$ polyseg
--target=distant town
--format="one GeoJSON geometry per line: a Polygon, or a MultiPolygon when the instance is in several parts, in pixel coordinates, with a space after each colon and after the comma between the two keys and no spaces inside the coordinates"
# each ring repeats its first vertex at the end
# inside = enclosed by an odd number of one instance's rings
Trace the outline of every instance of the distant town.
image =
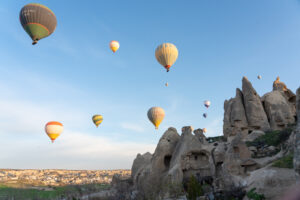
{"type": "Polygon", "coordinates": [[[29,169],[25,170],[17,169],[0,169],[0,183],[13,184],[13,185],[26,186],[30,185],[33,186],[60,186],[69,185],[92,184],[109,184],[112,180],[113,174],[119,174],[123,177],[129,177],[131,174],[131,170],[121,170],[123,169],[115,170],[65,170],[49,169],[39,170],[29,169]]]}

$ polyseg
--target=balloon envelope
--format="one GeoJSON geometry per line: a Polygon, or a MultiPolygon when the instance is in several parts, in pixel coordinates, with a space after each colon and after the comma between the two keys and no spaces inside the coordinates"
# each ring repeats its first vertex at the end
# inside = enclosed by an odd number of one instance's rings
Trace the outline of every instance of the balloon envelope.
{"type": "Polygon", "coordinates": [[[203,116],[205,119],[207,117],[207,113],[204,113],[203,116]]]}
{"type": "Polygon", "coordinates": [[[165,83],[165,86],[168,87],[168,83],[169,82],[165,83]]]}
{"type": "Polygon", "coordinates": [[[207,129],[205,128],[202,129],[204,134],[205,133],[207,132],[207,129]]]}
{"type": "Polygon", "coordinates": [[[165,115],[165,111],[161,108],[159,107],[153,107],[149,109],[147,115],[149,120],[154,124],[156,130],[159,126],[163,120],[165,115]]]}
{"type": "Polygon", "coordinates": [[[48,36],[52,34],[56,28],[57,22],[55,14],[47,7],[43,5],[35,3],[31,3],[26,5],[21,9],[19,17],[20,19],[21,24],[26,32],[30,36],[33,41],[33,43],[31,44],[36,44],[39,40],[48,36]]]}
{"type": "Polygon", "coordinates": [[[256,77],[260,80],[262,77],[263,76],[259,75],[256,77]]]}
{"type": "Polygon", "coordinates": [[[63,124],[59,122],[55,121],[52,121],[48,122],[45,126],[45,131],[48,136],[51,139],[52,143],[53,143],[58,136],[62,133],[63,129],[63,124]]]}
{"type": "Polygon", "coordinates": [[[155,51],[155,55],[157,60],[162,66],[166,68],[167,72],[169,71],[170,67],[174,64],[177,59],[178,55],[178,51],[175,45],[170,43],[163,43],[157,47],[155,51]]]}
{"type": "Polygon", "coordinates": [[[103,120],[103,116],[101,115],[94,115],[92,118],[93,121],[97,128],[100,124],[101,124],[103,120]]]}
{"type": "Polygon", "coordinates": [[[118,41],[111,41],[110,44],[110,48],[114,53],[119,49],[120,45],[118,41]]]}
{"type": "Polygon", "coordinates": [[[208,108],[211,104],[211,102],[207,100],[205,101],[204,102],[204,106],[208,108]]]}

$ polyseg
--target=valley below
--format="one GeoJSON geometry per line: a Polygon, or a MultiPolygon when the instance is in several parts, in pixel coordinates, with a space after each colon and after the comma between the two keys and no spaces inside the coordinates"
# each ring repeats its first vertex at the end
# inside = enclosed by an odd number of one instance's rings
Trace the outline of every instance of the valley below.
{"type": "Polygon", "coordinates": [[[131,170],[76,170],[46,169],[42,170],[28,169],[24,170],[16,169],[0,169],[0,199],[40,199],[92,199],[90,198],[98,199],[99,196],[103,197],[109,195],[110,184],[114,175],[117,174],[122,177],[129,177],[131,174],[131,170]]]}

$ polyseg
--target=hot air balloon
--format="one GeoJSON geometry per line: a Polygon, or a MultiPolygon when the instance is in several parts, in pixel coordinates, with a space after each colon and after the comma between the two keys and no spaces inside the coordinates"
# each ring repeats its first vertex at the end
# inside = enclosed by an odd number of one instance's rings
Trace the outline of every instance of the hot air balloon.
{"type": "Polygon", "coordinates": [[[165,86],[168,87],[168,82],[167,83],[166,81],[165,86]]]}
{"type": "Polygon", "coordinates": [[[262,77],[263,76],[259,75],[256,77],[260,80],[262,77]]]}
{"type": "Polygon", "coordinates": [[[207,113],[204,113],[203,116],[205,119],[207,117],[207,113]]]}
{"type": "Polygon", "coordinates": [[[160,124],[163,120],[165,115],[165,113],[163,109],[159,107],[153,107],[149,109],[147,114],[150,121],[154,124],[156,130],[157,128],[158,130],[158,128],[160,124]]]}
{"type": "Polygon", "coordinates": [[[167,71],[168,72],[170,68],[175,62],[178,56],[178,51],[175,45],[170,43],[163,43],[157,47],[155,51],[155,55],[157,60],[167,71]]]}
{"type": "Polygon", "coordinates": [[[94,115],[92,118],[93,121],[97,128],[100,124],[101,124],[103,120],[103,116],[101,115],[94,115]]]}
{"type": "Polygon", "coordinates": [[[110,48],[114,53],[119,49],[120,45],[118,41],[111,41],[110,44],[110,48]]]}
{"type": "Polygon", "coordinates": [[[43,5],[35,3],[31,3],[26,5],[21,9],[20,14],[20,22],[24,29],[28,34],[31,38],[33,42],[32,44],[35,45],[39,40],[48,36],[52,34],[56,28],[57,22],[55,14],[47,7],[43,5]]]}
{"type": "Polygon", "coordinates": [[[205,133],[207,132],[207,129],[205,128],[202,129],[204,134],[205,133]]]}
{"type": "Polygon", "coordinates": [[[52,143],[53,143],[56,138],[61,134],[63,130],[63,126],[62,123],[55,121],[51,121],[47,123],[45,127],[45,130],[50,139],[51,139],[52,143]]]}
{"type": "Polygon", "coordinates": [[[205,101],[204,102],[204,106],[207,108],[210,106],[211,102],[207,100],[205,101]]]}

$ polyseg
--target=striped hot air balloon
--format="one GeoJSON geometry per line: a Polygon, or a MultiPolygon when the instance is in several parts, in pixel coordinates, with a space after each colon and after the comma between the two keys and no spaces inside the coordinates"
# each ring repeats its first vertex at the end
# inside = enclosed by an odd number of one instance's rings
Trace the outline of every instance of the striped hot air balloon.
{"type": "Polygon", "coordinates": [[[39,40],[48,36],[52,34],[56,28],[57,22],[55,14],[47,7],[43,5],[35,3],[31,3],[26,5],[21,9],[20,14],[20,22],[24,29],[28,34],[31,38],[33,42],[32,45],[36,44],[39,40]]]}
{"type": "Polygon", "coordinates": [[[178,55],[178,51],[175,45],[170,43],[163,43],[157,47],[155,51],[155,55],[157,60],[167,71],[168,72],[170,68],[175,62],[177,59],[178,55]]]}
{"type": "Polygon", "coordinates": [[[114,53],[119,49],[120,45],[118,41],[111,41],[110,44],[110,48],[114,53]]]}
{"type": "Polygon", "coordinates": [[[147,115],[149,120],[154,124],[156,130],[159,126],[163,120],[165,115],[165,111],[161,108],[159,107],[153,107],[149,109],[147,115]]]}
{"type": "Polygon", "coordinates": [[[63,129],[63,124],[59,122],[55,121],[51,121],[47,123],[45,127],[45,131],[51,140],[52,142],[53,143],[58,136],[62,133],[63,129]]]}
{"type": "Polygon", "coordinates": [[[94,115],[92,118],[93,121],[97,128],[100,124],[101,124],[103,120],[103,116],[101,115],[94,115]]]}

